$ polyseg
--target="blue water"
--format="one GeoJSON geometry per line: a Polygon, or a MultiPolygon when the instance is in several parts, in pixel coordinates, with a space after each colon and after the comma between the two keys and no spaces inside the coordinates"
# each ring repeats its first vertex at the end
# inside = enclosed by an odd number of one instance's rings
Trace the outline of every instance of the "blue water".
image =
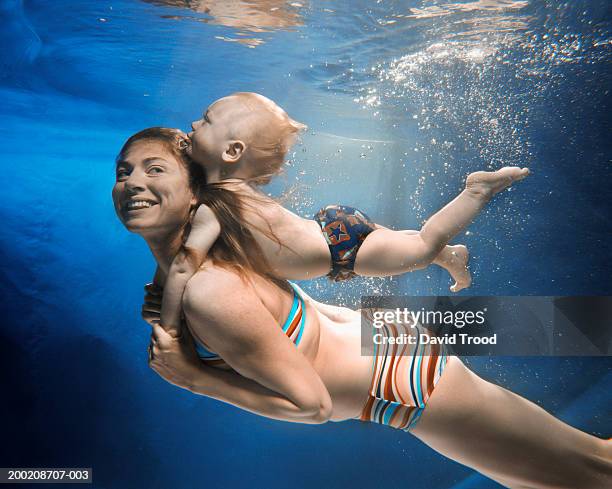
{"type": "MultiPolygon", "coordinates": [[[[409,435],[379,426],[351,422],[311,426],[274,422],[172,387],[147,368],[148,326],[138,318],[143,286],[155,268],[143,240],[126,232],[115,218],[110,197],[115,154],[127,136],[144,127],[158,125],[186,128],[212,100],[238,90],[260,92],[274,99],[294,117],[309,126],[284,175],[269,187],[275,195],[291,189],[288,205],[299,213],[311,214],[323,204],[335,202],[358,206],[384,225],[413,229],[460,190],[463,177],[471,171],[508,164],[529,165],[534,175],[497,199],[458,240],[471,248],[474,285],[466,295],[612,295],[610,87],[611,75],[611,13],[608,1],[492,1],[449,3],[442,1],[259,2],[258,9],[244,2],[4,0],[0,5],[0,147],[4,184],[0,206],[1,259],[0,402],[1,466],[90,466],[96,488],[287,487],[327,487],[498,488],[465,467],[444,459],[409,435]]],[[[609,357],[467,359],[477,373],[531,399],[574,426],[601,436],[611,436],[612,362],[609,357]]],[[[356,306],[362,293],[444,294],[451,282],[435,267],[393,279],[362,280],[331,286],[324,280],[303,284],[316,298],[356,306]]]]}

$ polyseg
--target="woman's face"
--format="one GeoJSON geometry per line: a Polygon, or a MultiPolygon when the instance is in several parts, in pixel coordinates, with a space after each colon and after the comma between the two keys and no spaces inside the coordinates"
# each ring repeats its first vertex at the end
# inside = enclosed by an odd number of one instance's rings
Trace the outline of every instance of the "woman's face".
{"type": "Polygon", "coordinates": [[[153,140],[141,140],[132,144],[122,157],[117,161],[116,172],[116,182],[113,188],[112,195],[116,213],[121,221],[129,231],[148,236],[161,235],[178,231],[187,221],[191,207],[196,201],[190,188],[188,171],[184,166],[161,142],[153,140]]]}

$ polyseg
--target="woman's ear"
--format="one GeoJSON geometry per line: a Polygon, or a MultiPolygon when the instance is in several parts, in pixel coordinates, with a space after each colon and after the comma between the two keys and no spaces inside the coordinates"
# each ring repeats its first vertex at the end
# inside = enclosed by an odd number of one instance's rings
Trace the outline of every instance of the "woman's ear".
{"type": "Polygon", "coordinates": [[[243,155],[246,148],[245,143],[239,140],[233,140],[229,142],[228,146],[222,155],[222,158],[225,163],[231,163],[229,164],[237,163],[243,155]]]}

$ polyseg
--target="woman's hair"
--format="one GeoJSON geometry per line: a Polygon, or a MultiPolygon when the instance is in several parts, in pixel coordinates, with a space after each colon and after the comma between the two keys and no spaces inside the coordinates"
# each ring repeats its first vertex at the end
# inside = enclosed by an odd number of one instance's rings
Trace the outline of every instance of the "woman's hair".
{"type": "Polygon", "coordinates": [[[251,141],[248,150],[250,154],[250,169],[252,176],[248,181],[257,185],[263,185],[269,183],[272,178],[281,172],[286,155],[302,131],[306,130],[307,126],[293,119],[279,106],[275,102],[260,94],[249,92],[238,92],[231,95],[240,98],[242,103],[253,113],[264,111],[269,117],[266,119],[254,118],[255,123],[266,124],[265,130],[258,133],[258,137],[251,141]]]}
{"type": "MultiPolygon", "coordinates": [[[[191,210],[190,217],[192,217],[199,204],[204,204],[211,208],[219,221],[221,229],[219,237],[209,252],[208,257],[217,265],[233,268],[244,278],[246,271],[253,271],[273,279],[274,275],[260,247],[246,224],[244,213],[250,209],[256,209],[254,203],[259,201],[260,197],[245,194],[236,189],[228,190],[229,184],[223,183],[207,184],[205,170],[194,162],[187,152],[190,143],[186,135],[181,130],[159,127],[151,127],[143,130],[131,136],[121,148],[118,159],[122,157],[134,142],[148,140],[160,143],[185,167],[189,174],[189,185],[198,202],[191,210]]],[[[190,227],[190,222],[186,222],[183,231],[183,243],[187,237],[190,227]]],[[[259,230],[268,237],[279,242],[270,230],[259,230]]],[[[267,198],[262,195],[261,202],[269,202],[267,198]]],[[[189,250],[184,248],[185,254],[190,255],[189,250]]]]}

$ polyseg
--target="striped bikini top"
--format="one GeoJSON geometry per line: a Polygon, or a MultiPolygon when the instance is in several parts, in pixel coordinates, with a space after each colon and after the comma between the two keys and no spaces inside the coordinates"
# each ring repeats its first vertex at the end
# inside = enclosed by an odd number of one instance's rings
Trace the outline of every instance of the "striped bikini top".
{"type": "MultiPolygon", "coordinates": [[[[305,328],[306,316],[305,310],[306,310],[304,301],[297,291],[294,285],[289,282],[293,291],[293,303],[289,314],[282,328],[283,332],[298,346],[301,340],[305,328]]],[[[206,348],[201,342],[194,338],[196,346],[196,351],[201,360],[205,363],[211,366],[227,366],[226,362],[218,355],[214,352],[206,348]]]]}

